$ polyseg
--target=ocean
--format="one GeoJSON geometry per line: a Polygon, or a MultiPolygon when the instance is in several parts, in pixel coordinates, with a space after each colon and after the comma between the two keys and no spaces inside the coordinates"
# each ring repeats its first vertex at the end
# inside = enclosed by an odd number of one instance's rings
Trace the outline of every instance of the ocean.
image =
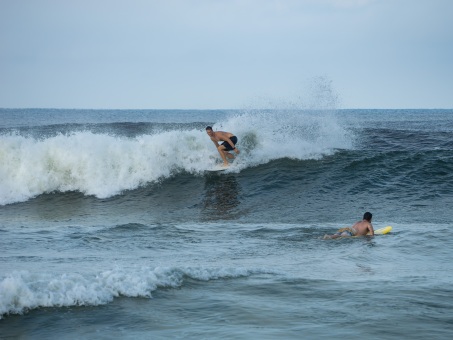
{"type": "Polygon", "coordinates": [[[453,244],[450,215],[453,204],[453,110],[316,110],[291,108],[264,110],[114,110],[0,109],[0,339],[249,339],[332,338],[365,339],[449,339],[453,337],[453,244]],[[225,172],[208,172],[222,160],[205,131],[206,125],[236,134],[240,153],[225,172]],[[373,228],[394,227],[390,235],[324,240],[323,236],[359,221],[367,210],[373,214],[373,228]]]}

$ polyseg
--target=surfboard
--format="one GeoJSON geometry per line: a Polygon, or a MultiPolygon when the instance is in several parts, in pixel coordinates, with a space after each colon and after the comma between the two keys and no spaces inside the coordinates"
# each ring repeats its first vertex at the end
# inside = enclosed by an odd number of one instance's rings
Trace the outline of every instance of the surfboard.
{"type": "Polygon", "coordinates": [[[220,165],[217,165],[212,168],[204,170],[206,171],[211,172],[219,172],[224,171],[228,169],[228,167],[224,167],[220,165]]]}
{"type": "Polygon", "coordinates": [[[374,229],[374,234],[377,235],[383,235],[389,233],[392,229],[392,227],[390,226],[386,226],[386,227],[375,230],[374,229]]]}
{"type": "Polygon", "coordinates": [[[213,172],[221,172],[227,170],[227,168],[211,168],[213,169],[208,169],[204,171],[213,172]]]}
{"type": "MultiPolygon", "coordinates": [[[[390,226],[386,226],[386,227],[374,230],[374,234],[377,235],[381,235],[388,234],[393,228],[390,226]]],[[[331,239],[333,238],[332,236],[334,235],[326,235],[322,238],[325,239],[331,239]]],[[[349,236],[344,236],[346,237],[336,237],[333,239],[341,239],[349,236]]],[[[352,236],[355,238],[361,236],[352,236]]],[[[368,232],[367,236],[370,235],[368,232]]]]}

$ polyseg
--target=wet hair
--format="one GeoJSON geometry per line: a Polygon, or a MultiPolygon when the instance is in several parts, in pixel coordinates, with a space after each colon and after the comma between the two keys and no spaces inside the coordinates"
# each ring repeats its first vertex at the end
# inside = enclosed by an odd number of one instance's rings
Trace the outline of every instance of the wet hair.
{"type": "Polygon", "coordinates": [[[206,129],[207,130],[213,130],[211,126],[207,126],[206,129]]]}
{"type": "Polygon", "coordinates": [[[363,219],[368,221],[370,222],[372,218],[372,214],[369,212],[365,212],[364,217],[363,215],[363,219]]]}

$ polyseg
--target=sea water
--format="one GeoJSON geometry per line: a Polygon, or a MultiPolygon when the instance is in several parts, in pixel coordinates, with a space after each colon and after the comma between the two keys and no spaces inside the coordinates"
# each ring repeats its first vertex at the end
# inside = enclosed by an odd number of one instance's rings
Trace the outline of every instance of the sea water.
{"type": "Polygon", "coordinates": [[[0,109],[0,339],[223,338],[340,338],[357,339],[432,338],[445,339],[453,337],[453,274],[450,212],[453,205],[453,110],[307,110],[289,108],[266,110],[102,110],[0,109]],[[227,171],[217,173],[205,172],[221,160],[205,131],[206,125],[238,135],[240,153],[227,171]],[[373,212],[373,227],[394,226],[391,233],[383,236],[329,240],[321,238],[361,219],[365,211],[373,212]]]}

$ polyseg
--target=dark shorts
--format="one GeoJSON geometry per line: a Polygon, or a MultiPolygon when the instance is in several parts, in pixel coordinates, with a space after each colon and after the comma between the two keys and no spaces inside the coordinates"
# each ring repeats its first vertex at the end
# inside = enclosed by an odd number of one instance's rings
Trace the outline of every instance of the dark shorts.
{"type": "MultiPolygon", "coordinates": [[[[231,147],[229,143],[225,141],[220,145],[223,145],[227,151],[232,151],[234,148],[231,147]]],[[[232,136],[230,139],[233,144],[236,145],[236,144],[238,140],[236,136],[232,136]]]]}

